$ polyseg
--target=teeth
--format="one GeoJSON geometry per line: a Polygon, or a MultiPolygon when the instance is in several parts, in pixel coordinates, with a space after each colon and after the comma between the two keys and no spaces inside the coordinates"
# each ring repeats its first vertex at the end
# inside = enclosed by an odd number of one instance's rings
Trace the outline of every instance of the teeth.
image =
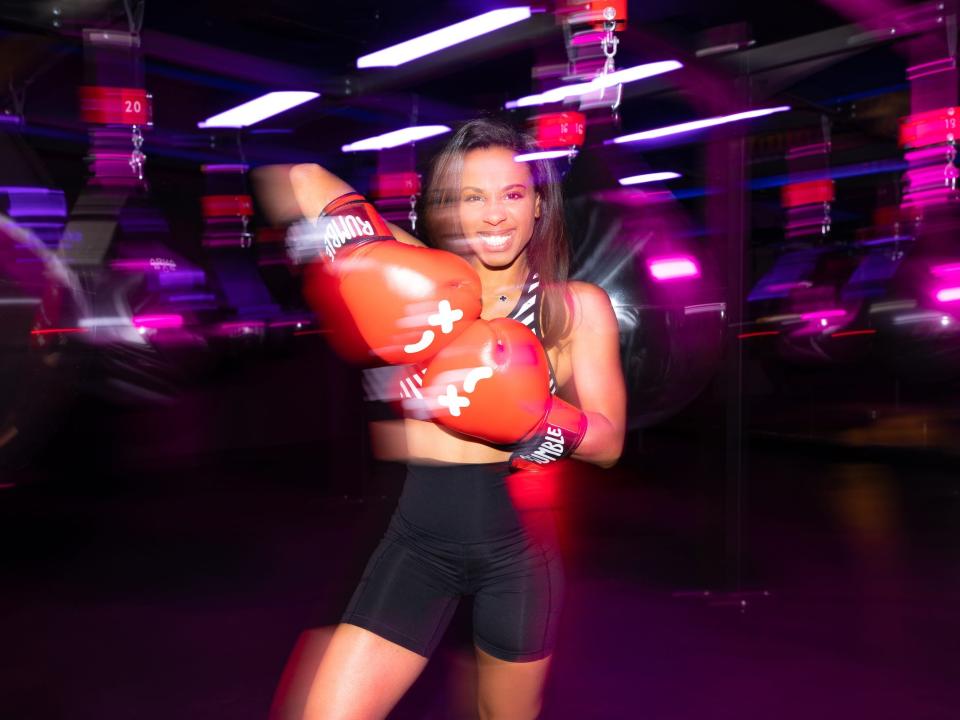
{"type": "Polygon", "coordinates": [[[483,242],[488,246],[497,247],[505,245],[508,241],[510,236],[508,235],[482,235],[483,242]]]}

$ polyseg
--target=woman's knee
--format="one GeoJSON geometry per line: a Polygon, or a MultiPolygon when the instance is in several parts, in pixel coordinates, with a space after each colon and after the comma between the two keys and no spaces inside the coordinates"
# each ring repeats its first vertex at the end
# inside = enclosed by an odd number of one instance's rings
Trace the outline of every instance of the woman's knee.
{"type": "Polygon", "coordinates": [[[496,658],[477,648],[478,666],[478,710],[482,720],[532,720],[540,715],[544,687],[550,662],[550,657],[530,662],[512,662],[496,658]]]}

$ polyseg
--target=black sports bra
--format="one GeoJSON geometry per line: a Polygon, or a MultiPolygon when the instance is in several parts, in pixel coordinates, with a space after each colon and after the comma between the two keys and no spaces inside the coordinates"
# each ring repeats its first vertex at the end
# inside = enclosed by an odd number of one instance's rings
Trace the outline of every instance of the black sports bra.
{"type": "MultiPolygon", "coordinates": [[[[527,326],[542,343],[541,317],[542,293],[538,273],[531,272],[524,283],[520,296],[514,308],[506,317],[516,320],[527,326]]],[[[547,361],[550,379],[550,394],[557,394],[557,384],[554,369],[548,357],[547,361]]]]}

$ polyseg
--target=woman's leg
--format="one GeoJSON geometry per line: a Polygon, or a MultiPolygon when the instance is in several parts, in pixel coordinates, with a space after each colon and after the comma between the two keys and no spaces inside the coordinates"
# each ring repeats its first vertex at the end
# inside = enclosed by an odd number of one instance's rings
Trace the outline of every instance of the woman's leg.
{"type": "Polygon", "coordinates": [[[331,625],[318,628],[313,628],[303,631],[298,638],[288,658],[275,691],[268,716],[268,720],[303,720],[307,696],[319,666],[337,626],[331,625]]]}
{"type": "Polygon", "coordinates": [[[307,697],[304,720],[378,720],[385,717],[421,673],[427,662],[427,658],[355,625],[342,624],[337,627],[321,660],[307,697]]]}
{"type": "Polygon", "coordinates": [[[538,717],[542,703],[543,690],[551,657],[529,662],[511,662],[496,658],[476,647],[478,667],[478,699],[480,720],[533,720],[538,717]]]}
{"type": "Polygon", "coordinates": [[[549,515],[538,514],[539,522],[524,522],[524,532],[516,538],[484,545],[485,570],[474,598],[474,640],[478,662],[478,702],[482,720],[526,720],[539,717],[543,690],[556,640],[563,595],[564,577],[552,520],[549,515]]]}

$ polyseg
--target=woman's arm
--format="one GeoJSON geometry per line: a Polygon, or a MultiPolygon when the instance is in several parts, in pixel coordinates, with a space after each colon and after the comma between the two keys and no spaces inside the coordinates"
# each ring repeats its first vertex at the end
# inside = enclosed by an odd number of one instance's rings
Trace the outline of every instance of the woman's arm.
{"type": "Polygon", "coordinates": [[[626,419],[626,394],[620,359],[618,323],[608,296],[603,290],[592,284],[581,282],[570,282],[569,287],[574,299],[574,316],[570,335],[572,375],[581,410],[586,413],[588,421],[587,432],[573,457],[604,467],[615,465],[622,452],[626,419]]]}
{"type": "MultiPolygon", "coordinates": [[[[306,163],[294,165],[278,165],[259,168],[254,172],[254,181],[261,204],[272,223],[283,224],[304,218],[314,221],[331,201],[354,190],[348,183],[315,163],[306,163]]],[[[402,243],[423,246],[422,242],[396,225],[387,223],[395,238],[402,243]]]]}

